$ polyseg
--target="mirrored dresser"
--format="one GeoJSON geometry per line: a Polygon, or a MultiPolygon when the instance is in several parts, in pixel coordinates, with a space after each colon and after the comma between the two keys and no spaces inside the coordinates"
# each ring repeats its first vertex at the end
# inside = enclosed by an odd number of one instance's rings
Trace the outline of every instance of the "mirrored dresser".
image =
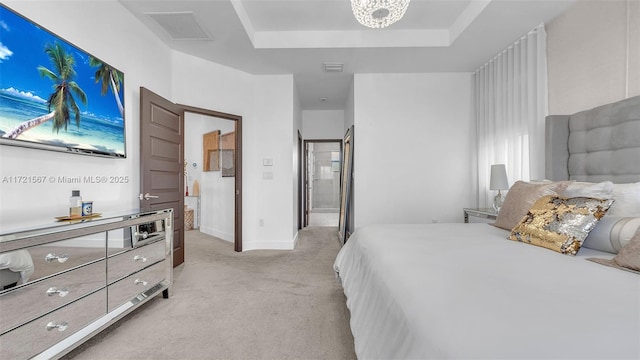
{"type": "Polygon", "coordinates": [[[3,283],[0,289],[0,359],[59,358],[148,300],[160,294],[167,298],[172,279],[172,263],[173,209],[146,212],[134,211],[109,214],[91,218],[51,223],[26,229],[3,232],[0,236],[0,264],[13,264],[12,270],[8,268],[1,269],[3,282],[18,280],[11,284],[3,283]]]}

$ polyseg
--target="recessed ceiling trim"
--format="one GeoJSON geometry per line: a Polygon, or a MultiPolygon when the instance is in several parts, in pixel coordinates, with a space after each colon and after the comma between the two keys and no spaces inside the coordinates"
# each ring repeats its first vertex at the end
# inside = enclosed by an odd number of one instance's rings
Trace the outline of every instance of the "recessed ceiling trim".
{"type": "Polygon", "coordinates": [[[237,0],[231,0],[231,4],[233,7],[245,31],[254,47],[255,49],[255,40],[254,42],[255,35],[255,31],[254,27],[244,6],[241,1],[237,0]]]}
{"type": "Polygon", "coordinates": [[[425,30],[391,30],[377,31],[373,30],[353,31],[262,31],[254,33],[253,47],[260,49],[311,48],[368,48],[391,47],[445,47],[450,45],[450,38],[448,29],[429,29],[425,30]]]}
{"type": "Polygon", "coordinates": [[[232,5],[246,33],[255,49],[275,49],[352,48],[443,47],[448,47],[466,30],[493,0],[475,0],[470,2],[449,28],[431,29],[400,29],[396,30],[386,29],[382,31],[378,30],[310,31],[256,31],[247,12],[242,0],[231,0],[232,5]]]}
{"type": "Polygon", "coordinates": [[[457,39],[459,35],[463,33],[480,14],[482,13],[492,0],[477,0],[475,1],[471,1],[470,3],[449,28],[450,38],[450,43],[453,43],[457,39]]]}
{"type": "Polygon", "coordinates": [[[177,12],[149,12],[143,13],[158,23],[163,30],[174,40],[213,40],[199,23],[194,15],[192,11],[179,11],[177,12]]]}

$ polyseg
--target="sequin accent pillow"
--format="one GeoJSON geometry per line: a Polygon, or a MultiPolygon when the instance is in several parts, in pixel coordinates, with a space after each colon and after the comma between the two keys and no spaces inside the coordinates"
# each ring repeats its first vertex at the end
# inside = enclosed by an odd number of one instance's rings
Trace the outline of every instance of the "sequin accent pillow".
{"type": "Polygon", "coordinates": [[[606,213],[614,200],[610,199],[599,199],[583,197],[565,198],[557,196],[549,195],[537,200],[519,224],[514,227],[509,237],[511,240],[523,242],[550,249],[565,254],[576,255],[588,234],[606,213]]]}

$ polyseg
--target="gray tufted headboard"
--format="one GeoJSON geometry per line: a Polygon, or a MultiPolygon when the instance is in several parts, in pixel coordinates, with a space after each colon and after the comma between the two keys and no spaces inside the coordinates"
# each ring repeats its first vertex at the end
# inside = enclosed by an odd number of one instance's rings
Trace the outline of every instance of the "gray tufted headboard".
{"type": "Polygon", "coordinates": [[[640,181],[640,96],[630,98],[570,115],[551,115],[546,118],[546,139],[545,170],[546,178],[552,180],[570,180],[594,182],[609,180],[615,183],[631,183],[640,181]]]}

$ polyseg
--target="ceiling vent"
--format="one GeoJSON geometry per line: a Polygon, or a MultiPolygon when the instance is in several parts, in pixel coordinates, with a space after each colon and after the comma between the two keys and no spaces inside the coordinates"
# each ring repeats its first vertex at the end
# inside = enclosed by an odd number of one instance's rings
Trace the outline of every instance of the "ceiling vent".
{"type": "Polygon", "coordinates": [[[188,11],[186,12],[162,12],[144,13],[157,22],[169,35],[173,40],[212,40],[210,36],[206,33],[195,17],[193,12],[188,11]]]}
{"type": "Polygon", "coordinates": [[[343,70],[344,64],[340,63],[324,63],[323,66],[324,72],[333,73],[339,73],[343,72],[343,70]]]}

